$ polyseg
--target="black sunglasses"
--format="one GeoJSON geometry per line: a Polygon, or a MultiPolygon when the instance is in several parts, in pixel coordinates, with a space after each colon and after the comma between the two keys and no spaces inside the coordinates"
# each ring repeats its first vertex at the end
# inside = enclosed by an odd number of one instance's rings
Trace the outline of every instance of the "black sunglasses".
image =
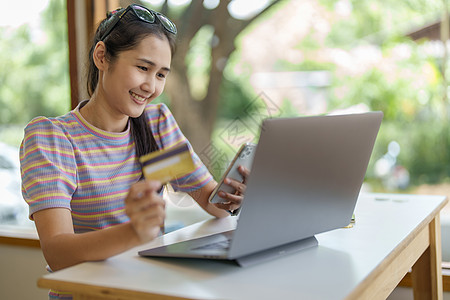
{"type": "Polygon", "coordinates": [[[164,28],[169,32],[173,34],[177,34],[177,29],[175,24],[169,19],[164,15],[158,12],[154,11],[142,6],[135,4],[131,4],[125,9],[120,9],[114,12],[112,18],[114,18],[103,35],[100,39],[101,42],[108,36],[123,16],[129,11],[133,11],[136,16],[142,21],[153,24],[158,19],[164,28]]]}

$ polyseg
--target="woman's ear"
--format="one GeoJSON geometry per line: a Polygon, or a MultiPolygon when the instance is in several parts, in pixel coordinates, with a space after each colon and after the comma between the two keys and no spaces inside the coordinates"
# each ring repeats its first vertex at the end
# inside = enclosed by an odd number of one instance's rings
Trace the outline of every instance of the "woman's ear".
{"type": "Polygon", "coordinates": [[[108,63],[106,59],[106,47],[103,41],[99,41],[96,45],[93,52],[93,59],[95,64],[99,71],[104,71],[108,68],[108,63]]]}

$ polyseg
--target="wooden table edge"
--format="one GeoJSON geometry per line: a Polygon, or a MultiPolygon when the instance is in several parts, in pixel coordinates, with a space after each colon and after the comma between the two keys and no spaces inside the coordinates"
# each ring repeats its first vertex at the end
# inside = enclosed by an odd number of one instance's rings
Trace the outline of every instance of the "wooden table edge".
{"type": "Polygon", "coordinates": [[[80,299],[86,300],[93,299],[103,300],[114,299],[128,299],[132,300],[145,299],[172,300],[187,300],[191,298],[188,298],[158,294],[141,291],[117,288],[109,287],[105,287],[83,283],[75,282],[68,282],[59,280],[44,278],[39,278],[37,282],[37,287],[44,288],[72,293],[75,300],[80,299]]]}
{"type": "MultiPolygon", "coordinates": [[[[430,245],[430,238],[429,227],[441,210],[449,200],[446,196],[445,199],[389,254],[383,262],[379,264],[371,274],[365,278],[351,294],[345,299],[362,299],[365,295],[373,297],[375,295],[380,296],[380,299],[385,299],[400,282],[410,269],[430,245]],[[389,269],[396,269],[395,278],[386,283],[386,276],[389,269]],[[406,258],[409,262],[407,264],[403,263],[406,258]],[[408,257],[402,257],[406,252],[408,257]],[[375,287],[377,294],[373,294],[375,287]]],[[[74,299],[116,299],[120,297],[127,299],[154,299],[171,300],[190,299],[174,296],[164,295],[132,290],[97,286],[83,283],[69,282],[41,277],[37,283],[38,287],[66,291],[74,294],[74,299]]]]}
{"type": "Polygon", "coordinates": [[[442,209],[447,203],[449,201],[447,197],[443,196],[445,198],[415,229],[389,254],[383,262],[378,265],[374,271],[361,282],[356,289],[352,291],[346,299],[364,299],[364,295],[369,298],[375,295],[381,299],[385,299],[395,288],[401,281],[415,263],[428,248],[430,245],[430,239],[429,226],[437,217],[439,221],[439,214],[442,209]],[[407,263],[405,266],[401,267],[402,262],[398,263],[400,257],[405,250],[409,250],[403,259],[407,259],[412,262],[408,267],[407,263]],[[397,276],[389,282],[386,282],[386,276],[390,268],[397,276]],[[379,288],[374,295],[373,287],[379,285],[379,288]],[[417,246],[424,250],[417,251],[417,246]],[[411,256],[411,251],[413,251],[413,256],[411,256]]]}

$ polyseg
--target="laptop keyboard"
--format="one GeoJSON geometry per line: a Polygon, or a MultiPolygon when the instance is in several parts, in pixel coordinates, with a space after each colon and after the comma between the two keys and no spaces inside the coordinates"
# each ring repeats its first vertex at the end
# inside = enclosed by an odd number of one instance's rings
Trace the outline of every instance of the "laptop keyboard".
{"type": "Polygon", "coordinates": [[[209,244],[193,248],[192,250],[204,250],[208,249],[221,250],[226,250],[229,248],[231,239],[227,240],[224,240],[222,241],[209,244]]]}

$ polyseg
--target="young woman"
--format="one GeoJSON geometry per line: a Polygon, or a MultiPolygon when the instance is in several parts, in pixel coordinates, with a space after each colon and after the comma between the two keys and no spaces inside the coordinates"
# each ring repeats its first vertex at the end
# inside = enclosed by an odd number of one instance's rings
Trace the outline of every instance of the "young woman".
{"type": "MultiPolygon", "coordinates": [[[[32,120],[25,129],[25,135],[21,147],[22,188],[24,198],[30,206],[30,217],[35,221],[44,255],[51,269],[56,270],[86,261],[102,260],[153,239],[159,234],[165,217],[165,203],[161,196],[161,183],[142,179],[142,170],[137,158],[156,149],[164,149],[188,142],[178,127],[171,113],[164,104],[149,104],[162,93],[168,75],[174,50],[176,27],[170,20],[161,14],[137,5],[130,6],[110,13],[97,29],[89,55],[88,88],[91,99],[83,101],[72,111],[65,115],[54,118],[39,117],[32,120]]],[[[235,194],[220,193],[227,200],[226,204],[212,204],[207,201],[209,196],[217,184],[189,145],[196,167],[195,171],[171,183],[174,189],[189,193],[202,208],[212,215],[220,218],[239,208],[245,191],[246,184],[232,180],[226,182],[239,192],[235,194]]],[[[240,169],[245,179],[249,170],[240,169]]],[[[63,298],[63,293],[51,296],[63,298]]]]}

